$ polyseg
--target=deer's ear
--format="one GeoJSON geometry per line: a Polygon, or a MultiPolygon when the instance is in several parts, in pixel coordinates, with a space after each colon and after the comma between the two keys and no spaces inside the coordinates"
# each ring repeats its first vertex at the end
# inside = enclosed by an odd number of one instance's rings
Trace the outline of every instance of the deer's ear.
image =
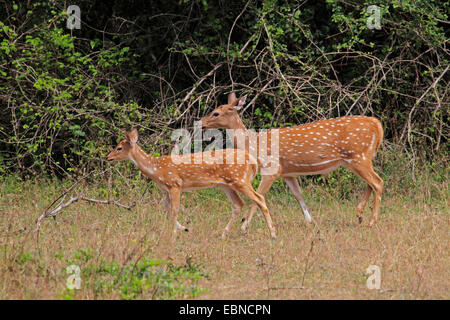
{"type": "Polygon", "coordinates": [[[244,96],[240,98],[239,98],[238,102],[235,107],[236,110],[240,110],[244,105],[247,98],[247,95],[244,96]]]}
{"type": "Polygon", "coordinates": [[[129,144],[130,142],[131,147],[134,147],[138,139],[138,133],[136,128],[135,128],[130,132],[125,132],[126,139],[129,144]]]}
{"type": "Polygon", "coordinates": [[[232,104],[236,99],[236,96],[234,92],[231,92],[228,96],[228,104],[232,104]]]}

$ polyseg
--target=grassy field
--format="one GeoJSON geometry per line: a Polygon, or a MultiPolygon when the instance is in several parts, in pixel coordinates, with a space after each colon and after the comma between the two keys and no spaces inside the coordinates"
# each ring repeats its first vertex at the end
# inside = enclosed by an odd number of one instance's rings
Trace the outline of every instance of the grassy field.
{"type": "MultiPolygon", "coordinates": [[[[125,192],[126,181],[111,192],[111,184],[95,182],[86,187],[86,195],[105,199],[109,193],[126,205],[138,199],[137,206],[130,211],[113,206],[78,202],[63,210],[56,220],[48,219],[43,221],[39,235],[29,231],[35,227],[35,220],[62,191],[62,182],[42,180],[21,182],[14,179],[4,179],[0,184],[1,195],[0,206],[0,299],[157,299],[180,298],[215,299],[449,299],[450,285],[448,184],[446,179],[432,179],[431,175],[421,175],[411,188],[401,187],[393,176],[386,181],[380,219],[375,227],[368,228],[372,197],[365,213],[363,224],[359,226],[355,213],[355,207],[364,185],[341,179],[346,192],[322,183],[303,183],[303,194],[315,223],[307,224],[296,201],[283,185],[278,184],[267,197],[268,206],[273,216],[278,238],[271,241],[263,217],[255,217],[247,234],[241,233],[238,220],[228,239],[222,240],[220,236],[231,213],[231,205],[220,191],[207,190],[184,194],[179,221],[191,228],[190,232],[179,232],[175,247],[170,253],[168,238],[169,223],[163,210],[159,191],[152,186],[140,202],[145,179],[125,192]],[[381,289],[368,290],[366,269],[371,265],[378,265],[381,271],[381,289]],[[81,289],[66,289],[67,267],[74,264],[80,267],[81,289]],[[25,227],[28,231],[18,234],[14,232],[25,227]]],[[[248,213],[249,204],[247,200],[243,215],[248,213]]]]}

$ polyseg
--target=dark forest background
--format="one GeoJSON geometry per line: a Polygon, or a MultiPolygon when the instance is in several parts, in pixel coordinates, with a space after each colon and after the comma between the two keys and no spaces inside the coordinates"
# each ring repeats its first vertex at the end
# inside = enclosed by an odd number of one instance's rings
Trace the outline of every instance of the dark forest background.
{"type": "Polygon", "coordinates": [[[449,108],[449,2],[428,0],[348,1],[323,0],[313,1],[237,1],[182,0],[178,1],[48,1],[0,1],[0,174],[71,176],[103,165],[105,156],[121,136],[123,129],[138,127],[147,150],[157,155],[168,153],[174,142],[169,139],[174,128],[192,128],[195,121],[218,105],[226,102],[226,94],[233,90],[239,95],[248,94],[248,102],[241,114],[247,126],[255,128],[290,126],[320,119],[348,115],[376,115],[382,122],[386,132],[381,154],[394,154],[404,159],[403,165],[413,168],[425,163],[448,162],[449,108]],[[68,30],[66,8],[77,4],[81,10],[81,29],[68,30]],[[368,29],[366,23],[370,4],[381,7],[381,29],[368,29]]]}

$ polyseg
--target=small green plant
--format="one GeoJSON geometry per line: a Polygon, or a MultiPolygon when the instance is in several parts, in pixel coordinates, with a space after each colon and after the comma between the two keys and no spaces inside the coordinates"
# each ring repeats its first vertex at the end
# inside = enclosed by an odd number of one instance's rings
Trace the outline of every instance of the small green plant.
{"type": "MultiPolygon", "coordinates": [[[[145,257],[136,262],[133,262],[123,265],[114,260],[110,262],[101,261],[97,264],[91,263],[81,267],[81,276],[83,283],[83,287],[93,289],[95,297],[102,297],[117,293],[125,300],[139,299],[163,299],[186,298],[195,298],[207,290],[196,285],[199,280],[207,276],[198,265],[189,262],[182,266],[178,266],[166,260],[145,257]]],[[[81,264],[88,261],[87,257],[89,250],[79,250],[74,254],[79,259],[81,264]],[[88,253],[81,255],[80,252],[88,253]]],[[[65,299],[72,299],[74,294],[72,290],[66,290],[59,296],[65,299]]]]}
{"type": "Polygon", "coordinates": [[[102,272],[114,277],[113,281],[108,283],[119,289],[123,299],[134,299],[139,297],[155,299],[192,298],[199,296],[204,290],[196,285],[197,281],[204,277],[204,275],[197,266],[176,266],[169,262],[163,260],[150,258],[144,258],[141,261],[120,267],[118,263],[114,261],[104,266],[102,272]]]}
{"type": "Polygon", "coordinates": [[[70,289],[66,287],[63,293],[59,294],[58,296],[64,300],[74,300],[75,293],[75,289],[70,289]]]}
{"type": "Polygon", "coordinates": [[[30,261],[32,261],[34,258],[34,254],[32,253],[22,253],[16,260],[16,261],[19,265],[23,265],[30,261]]]}

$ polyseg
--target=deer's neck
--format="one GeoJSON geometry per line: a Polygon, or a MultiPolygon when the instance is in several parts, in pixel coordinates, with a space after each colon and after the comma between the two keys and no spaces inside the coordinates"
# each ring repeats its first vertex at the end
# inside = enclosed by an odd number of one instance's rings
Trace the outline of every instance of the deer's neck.
{"type": "Polygon", "coordinates": [[[243,123],[240,117],[238,116],[234,118],[233,124],[232,124],[230,129],[236,129],[241,130],[245,133],[247,133],[247,129],[243,123]]]}
{"type": "Polygon", "coordinates": [[[239,117],[235,117],[237,118],[234,118],[231,124],[227,130],[227,134],[233,144],[233,148],[236,148],[248,151],[248,139],[249,132],[239,117]]]}
{"type": "Polygon", "coordinates": [[[142,172],[148,176],[152,176],[155,172],[156,168],[155,167],[155,158],[147,154],[137,145],[132,150],[129,157],[131,161],[135,163],[142,172]]]}

